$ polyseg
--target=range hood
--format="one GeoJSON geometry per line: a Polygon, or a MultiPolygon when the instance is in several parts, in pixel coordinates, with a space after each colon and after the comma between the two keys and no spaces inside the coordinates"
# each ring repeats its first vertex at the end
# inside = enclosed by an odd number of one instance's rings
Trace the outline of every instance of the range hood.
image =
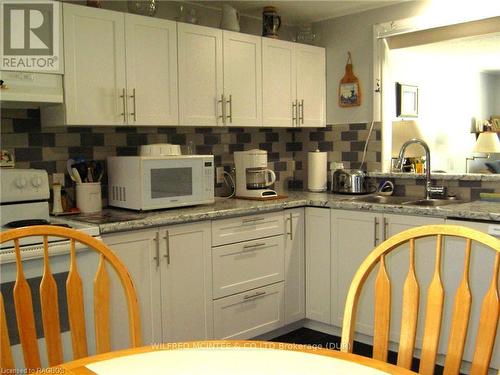
{"type": "Polygon", "coordinates": [[[0,104],[2,108],[34,108],[46,105],[63,103],[63,92],[62,75],[58,74],[35,73],[27,72],[5,71],[0,71],[0,79],[1,83],[0,92],[0,104]]]}

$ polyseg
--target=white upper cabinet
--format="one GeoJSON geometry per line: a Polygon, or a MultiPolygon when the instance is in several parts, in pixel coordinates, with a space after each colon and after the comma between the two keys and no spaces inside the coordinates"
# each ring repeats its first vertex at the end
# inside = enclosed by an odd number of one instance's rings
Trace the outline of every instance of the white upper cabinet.
{"type": "Polygon", "coordinates": [[[262,51],[262,37],[227,31],[223,31],[223,60],[224,83],[225,115],[226,125],[241,126],[262,126],[262,59],[261,55],[262,51]]]}
{"type": "Polygon", "coordinates": [[[325,49],[301,44],[295,44],[297,92],[298,110],[298,118],[299,126],[304,127],[318,127],[325,126],[326,122],[326,99],[325,95],[326,91],[325,66],[325,49]]]}
{"type": "Polygon", "coordinates": [[[214,126],[223,124],[222,116],[223,106],[222,100],[223,88],[223,75],[222,30],[206,27],[182,23],[178,23],[178,47],[179,101],[180,125],[195,126],[214,126]]]}
{"type": "Polygon", "coordinates": [[[64,47],[65,64],[64,87],[65,95],[66,123],[80,125],[120,125],[126,123],[126,104],[123,96],[126,92],[124,18],[122,13],[63,3],[65,49],[64,47]]]}
{"type": "Polygon", "coordinates": [[[127,86],[128,123],[132,125],[177,125],[178,119],[177,72],[177,39],[176,22],[135,15],[125,14],[125,21],[127,86]]]}
{"type": "Polygon", "coordinates": [[[177,76],[177,39],[175,22],[74,5],[65,3],[63,7],[64,13],[65,65],[64,87],[65,91],[65,120],[60,120],[68,125],[178,125],[177,76]]]}
{"type": "Polygon", "coordinates": [[[262,53],[263,79],[263,126],[286,127],[296,126],[296,86],[295,63],[293,43],[263,37],[262,42],[263,49],[262,53]]]}
{"type": "Polygon", "coordinates": [[[325,49],[318,47],[299,44],[267,38],[263,38],[263,117],[263,126],[304,127],[320,127],[326,125],[326,102],[325,49]]]}

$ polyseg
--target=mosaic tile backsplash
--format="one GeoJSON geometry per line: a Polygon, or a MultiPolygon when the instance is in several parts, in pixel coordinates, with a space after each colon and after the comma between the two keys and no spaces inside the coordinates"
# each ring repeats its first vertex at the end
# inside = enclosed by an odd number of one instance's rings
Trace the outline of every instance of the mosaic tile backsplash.
{"type": "MultiPolygon", "coordinates": [[[[198,154],[213,154],[216,166],[222,166],[227,171],[231,171],[234,165],[232,152],[257,148],[268,151],[268,166],[276,172],[277,182],[274,188],[280,192],[290,189],[307,189],[307,152],[317,150],[328,152],[328,161],[343,162],[345,168],[360,168],[365,141],[369,131],[370,124],[361,123],[357,124],[330,125],[325,128],[284,129],[280,128],[245,128],[145,127],[49,127],[41,125],[39,110],[3,109],[1,116],[1,148],[14,152],[17,168],[44,168],[50,173],[65,172],[67,159],[80,157],[102,161],[108,156],[119,155],[137,155],[139,146],[150,143],[172,143],[180,145],[184,154],[190,146],[198,154]]],[[[381,167],[381,136],[380,123],[375,123],[369,142],[364,168],[370,171],[379,171],[381,167]]],[[[469,181],[446,181],[454,193],[466,199],[474,198],[482,191],[497,191],[493,183],[469,181]]],[[[396,181],[397,192],[414,193],[419,195],[423,187],[420,180],[396,181]]],[[[228,191],[223,184],[216,184],[216,195],[223,195],[228,191]]],[[[103,179],[103,199],[107,196],[106,175],[103,179]]],[[[71,186],[71,182],[68,178],[66,186],[71,186]]]]}

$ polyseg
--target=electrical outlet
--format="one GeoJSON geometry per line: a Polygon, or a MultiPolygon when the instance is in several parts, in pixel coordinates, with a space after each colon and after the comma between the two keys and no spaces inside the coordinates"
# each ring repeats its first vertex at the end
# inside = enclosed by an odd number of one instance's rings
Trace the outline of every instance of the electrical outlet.
{"type": "Polygon", "coordinates": [[[216,170],[216,183],[223,183],[224,181],[224,168],[222,167],[217,167],[216,170]]]}
{"type": "Polygon", "coordinates": [[[53,173],[52,176],[52,184],[61,184],[62,188],[63,187],[65,186],[65,177],[64,173],[53,173]]]}

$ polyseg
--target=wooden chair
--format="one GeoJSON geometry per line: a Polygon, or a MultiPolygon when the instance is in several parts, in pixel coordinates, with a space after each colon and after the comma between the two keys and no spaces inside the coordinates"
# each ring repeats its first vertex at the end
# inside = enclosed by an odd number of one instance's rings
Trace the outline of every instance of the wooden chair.
{"type": "MultiPolygon", "coordinates": [[[[20,250],[19,241],[23,237],[43,236],[44,252],[43,262],[44,266],[43,274],[40,284],[40,302],[43,326],[49,366],[54,366],[63,362],[63,351],[61,341],[57,286],[49,264],[49,255],[48,236],[69,239],[70,253],[70,264],[66,285],[67,305],[74,360],[88,355],[82,283],[77,267],[75,244],[80,243],[100,254],[98,267],[94,282],[94,321],[97,353],[110,352],[109,311],[109,282],[106,261],[114,268],[124,289],[128,310],[130,346],[136,347],[141,345],[141,335],[138,303],[135,289],[127,269],[113,251],[102,242],[86,234],[71,229],[55,226],[34,226],[0,232],[0,243],[14,241],[17,273],[13,294],[19,336],[26,369],[37,369],[41,367],[40,353],[37,340],[31,292],[23,271],[22,255],[20,250]]],[[[14,364],[7,327],[3,297],[0,293],[0,324],[1,332],[0,369],[14,368],[14,364]]]]}
{"type": "Polygon", "coordinates": [[[495,341],[499,316],[498,277],[500,261],[500,240],[476,230],[464,227],[451,225],[430,225],[407,230],[388,239],[373,250],[363,262],[354,276],[347,296],[343,323],[341,351],[352,352],[357,304],[363,285],[369,274],[376,264],[380,264],[375,281],[373,349],[373,358],[387,362],[389,339],[391,301],[391,284],[385,267],[385,255],[392,251],[405,243],[409,243],[409,268],[403,289],[402,318],[397,365],[410,370],[413,356],[417,327],[419,299],[419,286],[415,271],[415,240],[422,237],[436,236],[435,266],[433,276],[428,290],[419,373],[424,374],[433,374],[435,366],[440,334],[444,300],[444,291],[441,279],[441,258],[443,238],[447,236],[457,237],[466,239],[464,269],[460,284],[455,295],[450,333],[444,367],[444,374],[459,374],[468,327],[472,299],[469,284],[469,270],[472,241],[476,241],[493,249],[496,253],[491,281],[482,303],[471,371],[472,375],[487,373],[495,341]]]}

